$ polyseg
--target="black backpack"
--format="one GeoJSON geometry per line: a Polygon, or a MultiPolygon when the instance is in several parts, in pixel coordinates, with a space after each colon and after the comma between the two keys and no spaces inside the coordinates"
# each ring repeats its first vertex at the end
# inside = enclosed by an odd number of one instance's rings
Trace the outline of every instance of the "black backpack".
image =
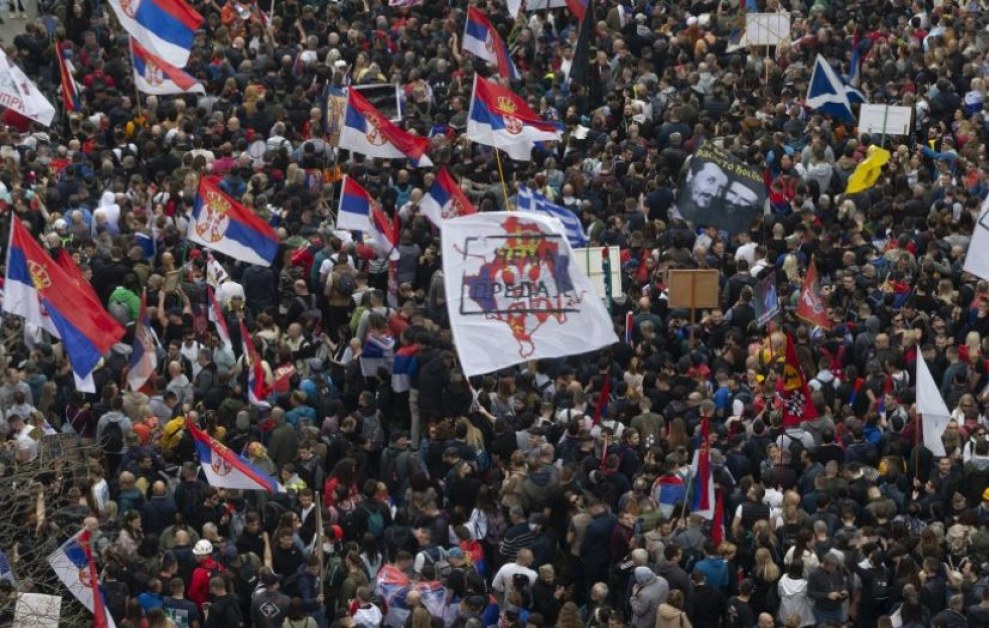
{"type": "Polygon", "coordinates": [[[870,576],[869,581],[869,585],[867,593],[869,598],[874,601],[880,601],[887,600],[893,595],[893,578],[888,569],[884,564],[879,566],[869,568],[867,572],[870,576]]]}
{"type": "Polygon", "coordinates": [[[101,435],[100,444],[102,449],[107,453],[119,453],[123,450],[124,444],[124,436],[122,427],[120,421],[108,421],[101,435]]]}
{"type": "Polygon", "coordinates": [[[340,273],[340,274],[333,286],[337,293],[345,297],[351,297],[356,290],[357,286],[353,273],[348,272],[340,273]]]}

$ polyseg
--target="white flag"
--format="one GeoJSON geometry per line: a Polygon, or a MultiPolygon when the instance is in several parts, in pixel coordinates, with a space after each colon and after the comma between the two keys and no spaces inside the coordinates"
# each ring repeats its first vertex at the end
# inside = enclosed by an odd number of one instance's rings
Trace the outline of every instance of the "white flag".
{"type": "Polygon", "coordinates": [[[963,267],[963,270],[984,279],[989,279],[989,196],[981,206],[978,218],[975,225],[963,267]]]}
{"type": "Polygon", "coordinates": [[[921,415],[922,428],[924,445],[936,456],[944,456],[945,452],[941,437],[951,417],[936,383],[927,366],[922,354],[918,353],[917,360],[916,403],[917,412],[921,415]]]}
{"type": "Polygon", "coordinates": [[[57,110],[44,96],[19,67],[10,60],[0,48],[0,105],[12,110],[25,117],[46,126],[50,126],[57,110]]]}
{"type": "Polygon", "coordinates": [[[578,265],[560,222],[539,214],[509,212],[486,212],[445,220],[442,225],[443,266],[446,298],[453,334],[464,373],[471,376],[492,372],[525,361],[586,353],[618,342],[611,318],[578,265]]]}

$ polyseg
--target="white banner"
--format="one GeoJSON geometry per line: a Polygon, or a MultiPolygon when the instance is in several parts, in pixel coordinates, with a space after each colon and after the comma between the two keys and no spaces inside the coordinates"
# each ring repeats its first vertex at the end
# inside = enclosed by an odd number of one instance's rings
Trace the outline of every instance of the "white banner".
{"type": "Polygon", "coordinates": [[[492,212],[471,215],[444,221],[442,226],[443,266],[448,311],[460,361],[467,376],[489,373],[524,361],[586,353],[618,342],[610,316],[578,264],[559,223],[538,214],[503,212],[492,212]]]}
{"type": "Polygon", "coordinates": [[[47,127],[51,125],[56,112],[54,107],[44,96],[19,67],[10,60],[0,48],[0,105],[47,127]]]}
{"type": "Polygon", "coordinates": [[[950,413],[942,397],[939,389],[922,355],[918,353],[916,365],[916,410],[921,416],[923,441],[925,446],[936,456],[944,456],[945,452],[941,438],[950,418],[950,413]]]}
{"type": "Polygon", "coordinates": [[[963,270],[984,279],[989,279],[989,196],[981,205],[978,218],[974,227],[967,254],[963,266],[963,270]]]}

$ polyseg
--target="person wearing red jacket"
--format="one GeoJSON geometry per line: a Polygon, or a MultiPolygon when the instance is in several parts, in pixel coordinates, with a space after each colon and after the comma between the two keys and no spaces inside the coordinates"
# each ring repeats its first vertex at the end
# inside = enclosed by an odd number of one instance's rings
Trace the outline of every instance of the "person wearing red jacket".
{"type": "Polygon", "coordinates": [[[209,540],[201,539],[194,546],[193,553],[198,564],[193,571],[186,597],[199,606],[200,610],[204,609],[203,604],[209,601],[210,579],[223,571],[223,567],[213,558],[213,545],[209,540]]]}

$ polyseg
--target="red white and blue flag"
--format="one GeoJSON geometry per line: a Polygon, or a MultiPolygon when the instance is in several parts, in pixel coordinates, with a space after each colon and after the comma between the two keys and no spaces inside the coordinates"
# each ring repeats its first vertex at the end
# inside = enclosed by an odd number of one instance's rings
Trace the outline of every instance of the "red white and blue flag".
{"type": "Polygon", "coordinates": [[[434,181],[420,202],[420,212],[425,216],[437,227],[441,227],[444,220],[466,215],[475,214],[477,210],[464,193],[457,182],[445,167],[441,167],[436,173],[434,181]]]}
{"type": "Polygon", "coordinates": [[[187,65],[196,32],[204,22],[203,17],[188,3],[183,0],[108,0],[123,29],[145,49],[174,67],[181,68],[187,65]]]}
{"type": "Polygon", "coordinates": [[[209,485],[214,487],[247,490],[263,490],[272,493],[285,492],[284,487],[267,473],[246,459],[217,441],[194,425],[191,421],[187,421],[186,425],[193,440],[202,469],[209,485]]]}
{"type": "Polygon", "coordinates": [[[508,48],[505,43],[487,17],[480,9],[474,6],[469,6],[463,39],[462,49],[489,63],[498,66],[499,75],[506,79],[513,80],[521,80],[521,74],[512,59],[508,48]]]}
{"type": "Polygon", "coordinates": [[[87,529],[83,529],[70,538],[48,557],[48,562],[60,580],[80,603],[93,613],[93,628],[115,628],[115,622],[106,607],[95,564],[92,557],[92,533],[87,529]]]}
{"type": "Polygon", "coordinates": [[[142,291],[140,308],[134,331],[134,336],[127,377],[131,390],[136,391],[141,389],[156,371],[158,362],[157,355],[158,341],[150,324],[150,320],[147,312],[146,291],[142,291]]]}
{"type": "Polygon", "coordinates": [[[89,297],[63,269],[53,261],[17,219],[11,223],[4,289],[3,311],[23,317],[26,321],[43,329],[61,339],[79,389],[95,392],[90,376],[100,360],[124,334],[124,330],[99,302],[89,297]]]}
{"type": "Polygon", "coordinates": [[[56,43],[57,59],[59,70],[61,85],[61,94],[65,110],[69,112],[78,112],[82,110],[82,105],[79,88],[73,76],[74,67],[72,62],[69,58],[69,43],[66,41],[56,43]]]}
{"type": "Polygon", "coordinates": [[[392,159],[409,159],[415,167],[432,167],[432,162],[426,155],[430,142],[428,138],[413,135],[392,122],[365,99],[357,89],[348,89],[347,101],[344,112],[344,121],[339,140],[339,148],[350,150],[373,158],[392,159]]]}
{"type": "Polygon", "coordinates": [[[253,404],[260,404],[265,403],[269,392],[267,388],[264,368],[262,360],[255,346],[243,319],[241,319],[240,326],[243,348],[243,356],[248,375],[248,387],[247,394],[249,402],[253,404]]]}
{"type": "Polygon", "coordinates": [[[336,224],[337,229],[347,230],[370,231],[372,227],[371,220],[371,210],[378,205],[366,189],[349,176],[344,176],[336,224]]]}
{"type": "Polygon", "coordinates": [[[250,210],[231,198],[205,177],[200,177],[198,192],[188,230],[188,237],[191,241],[245,262],[261,266],[270,266],[276,255],[279,247],[279,237],[272,227],[250,210]]]}
{"type": "Polygon", "coordinates": [[[509,89],[475,75],[473,92],[467,126],[467,138],[476,143],[490,146],[503,150],[514,160],[527,161],[531,160],[531,150],[536,142],[561,140],[562,128],[559,123],[544,120],[530,108],[525,100],[509,89]]]}
{"type": "Polygon", "coordinates": [[[224,348],[233,352],[232,342],[223,312],[216,295],[216,290],[213,286],[207,285],[208,312],[208,318],[214,325],[218,336],[224,348]]]}
{"type": "Polygon", "coordinates": [[[701,417],[700,443],[698,448],[695,452],[691,467],[692,491],[691,512],[710,520],[714,517],[715,509],[715,487],[710,456],[710,434],[709,417],[701,417]]]}
{"type": "Polygon", "coordinates": [[[390,217],[380,206],[376,206],[371,209],[372,226],[371,233],[382,253],[386,255],[389,260],[396,261],[400,258],[398,249],[400,224],[398,219],[390,217]]]}
{"type": "Polygon", "coordinates": [[[138,90],[146,94],[165,95],[187,93],[205,93],[205,88],[199,81],[189,74],[148,51],[131,37],[131,48],[133,71],[133,80],[138,90]]]}
{"type": "Polygon", "coordinates": [[[66,272],[75,283],[78,288],[83,291],[94,301],[99,302],[99,298],[89,281],[85,279],[77,265],[64,247],[60,247],[59,255],[55,262],[66,272]]]}

